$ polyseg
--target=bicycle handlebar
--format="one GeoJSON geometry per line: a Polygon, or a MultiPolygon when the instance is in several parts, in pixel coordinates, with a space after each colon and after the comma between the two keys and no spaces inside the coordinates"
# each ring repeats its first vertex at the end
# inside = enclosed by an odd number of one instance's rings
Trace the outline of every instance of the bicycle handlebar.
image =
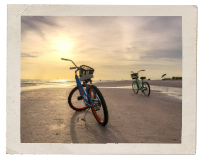
{"type": "Polygon", "coordinates": [[[146,71],[144,70],[139,70],[138,73],[141,71],[146,71]]]}
{"type": "MultiPolygon", "coordinates": [[[[76,64],[71,60],[69,59],[61,58],[61,60],[71,61],[75,66],[77,68],[78,68],[76,64]]],[[[75,69],[75,68],[74,67],[74,69],[75,69]]]]}
{"type": "MultiPolygon", "coordinates": [[[[138,73],[141,71],[146,71],[144,70],[139,70],[138,73]]],[[[133,73],[133,71],[130,72],[133,73]]]]}
{"type": "Polygon", "coordinates": [[[63,58],[60,59],[62,60],[71,61],[71,60],[63,58]]]}
{"type": "Polygon", "coordinates": [[[70,67],[70,69],[76,69],[78,67],[70,67]]]}
{"type": "Polygon", "coordinates": [[[80,68],[81,67],[77,67],[77,66],[73,61],[69,59],[61,58],[61,60],[71,61],[75,66],[76,67],[70,67],[70,69],[77,69],[75,72],[75,74],[76,76],[77,72],[80,68]]]}

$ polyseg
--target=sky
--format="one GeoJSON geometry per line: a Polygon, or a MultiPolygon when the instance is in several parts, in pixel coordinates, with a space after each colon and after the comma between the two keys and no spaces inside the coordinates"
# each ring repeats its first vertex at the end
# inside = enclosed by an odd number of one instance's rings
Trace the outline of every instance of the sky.
{"type": "Polygon", "coordinates": [[[182,16],[126,16],[121,17],[115,16],[111,17],[107,16],[73,16],[69,17],[46,16],[21,16],[21,79],[74,79],[74,70],[68,69],[74,65],[70,62],[61,60],[61,58],[65,58],[73,60],[78,66],[83,65],[87,65],[94,68],[94,80],[131,80],[131,71],[136,72],[140,70],[145,70],[144,72],[140,72],[139,76],[145,76],[151,80],[160,79],[163,74],[167,74],[165,78],[178,77],[182,77],[182,16]]]}

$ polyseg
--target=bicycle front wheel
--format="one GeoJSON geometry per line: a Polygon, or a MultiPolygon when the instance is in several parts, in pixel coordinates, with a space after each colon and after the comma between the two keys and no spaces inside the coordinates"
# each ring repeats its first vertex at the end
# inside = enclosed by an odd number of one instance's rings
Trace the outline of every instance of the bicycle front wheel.
{"type": "Polygon", "coordinates": [[[150,87],[148,83],[149,82],[143,82],[143,93],[147,96],[151,95],[150,94],[150,87]]]}
{"type": "MultiPolygon", "coordinates": [[[[85,104],[85,102],[83,98],[83,97],[80,96],[79,88],[77,87],[75,87],[70,93],[68,99],[69,106],[74,110],[79,111],[81,111],[87,109],[89,106],[85,104]]],[[[84,88],[87,86],[83,85],[83,89],[84,88]]]]}
{"type": "Polygon", "coordinates": [[[139,87],[137,82],[135,81],[133,81],[132,86],[132,88],[135,94],[137,94],[139,90],[139,87]]]}
{"type": "MultiPolygon", "coordinates": [[[[92,85],[91,84],[88,90],[88,93],[93,102],[95,106],[91,108],[94,115],[99,124],[103,125],[104,127],[108,122],[108,113],[106,103],[100,91],[96,86],[92,85]]],[[[92,104],[91,100],[90,102],[89,100],[90,104],[92,104]]]]}

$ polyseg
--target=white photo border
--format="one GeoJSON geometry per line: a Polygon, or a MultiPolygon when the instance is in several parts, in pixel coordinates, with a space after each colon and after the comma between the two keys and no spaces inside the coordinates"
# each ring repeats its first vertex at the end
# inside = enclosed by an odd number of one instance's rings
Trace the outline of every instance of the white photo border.
{"type": "Polygon", "coordinates": [[[196,150],[196,138],[197,96],[197,71],[197,6],[190,5],[180,6],[179,5],[173,6],[168,6],[160,5],[162,6],[128,5],[47,5],[22,5],[8,5],[7,11],[7,98],[7,108],[6,143],[7,153],[10,154],[195,154],[196,150]],[[183,80],[182,85],[182,137],[181,144],[144,144],[146,143],[139,144],[135,143],[127,144],[73,144],[51,143],[20,143],[20,91],[21,47],[21,16],[182,16],[182,76],[183,80]]]}

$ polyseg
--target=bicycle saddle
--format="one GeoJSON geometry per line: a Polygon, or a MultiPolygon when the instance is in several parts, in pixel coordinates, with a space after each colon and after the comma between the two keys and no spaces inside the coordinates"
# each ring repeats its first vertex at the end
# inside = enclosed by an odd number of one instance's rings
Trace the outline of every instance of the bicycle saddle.
{"type": "Polygon", "coordinates": [[[146,78],[147,77],[140,77],[141,80],[142,78],[142,80],[146,78]]]}

